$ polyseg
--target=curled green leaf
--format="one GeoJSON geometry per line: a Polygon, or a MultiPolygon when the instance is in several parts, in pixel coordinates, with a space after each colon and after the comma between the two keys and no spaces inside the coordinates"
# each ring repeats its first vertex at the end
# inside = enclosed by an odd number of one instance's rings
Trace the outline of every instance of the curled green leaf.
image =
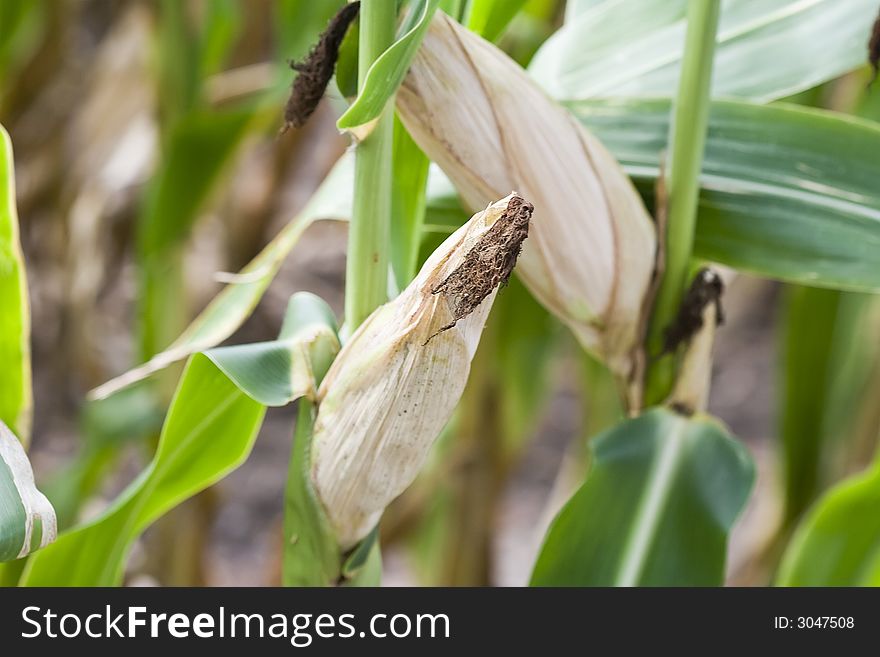
{"type": "Polygon", "coordinates": [[[4,423],[0,420],[0,562],[21,558],[39,548],[44,548],[56,539],[56,514],[50,502],[36,487],[32,468],[22,445],[17,438],[4,423]]]}
{"type": "Polygon", "coordinates": [[[373,63],[367,74],[366,80],[356,100],[340,118],[336,126],[341,130],[352,130],[369,123],[378,117],[389,100],[394,94],[405,76],[411,61],[418,48],[440,0],[421,0],[413,10],[412,26],[373,63]]]}

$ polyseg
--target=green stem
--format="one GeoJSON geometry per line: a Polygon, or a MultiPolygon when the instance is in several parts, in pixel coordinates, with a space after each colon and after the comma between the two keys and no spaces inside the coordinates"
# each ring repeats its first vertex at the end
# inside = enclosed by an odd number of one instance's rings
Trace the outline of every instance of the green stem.
{"type": "Polygon", "coordinates": [[[442,11],[450,16],[459,22],[463,22],[464,17],[469,9],[467,0],[441,0],[439,7],[442,11]]]}
{"type": "Polygon", "coordinates": [[[306,587],[329,586],[338,582],[341,573],[342,563],[340,552],[327,518],[311,482],[311,452],[315,415],[315,403],[307,398],[301,398],[299,404],[285,493],[283,531],[284,541],[282,571],[282,586],[306,587]]]}
{"type": "MultiPolygon", "coordinates": [[[[387,107],[378,119],[371,133],[358,144],[356,152],[354,192],[354,204],[349,233],[346,279],[345,316],[348,331],[353,331],[377,307],[387,300],[388,260],[391,208],[393,125],[393,112],[387,107]]],[[[388,0],[362,0],[360,14],[358,79],[359,89],[363,88],[368,70],[374,61],[393,43],[396,18],[396,3],[388,0]]]]}
{"type": "Polygon", "coordinates": [[[393,179],[392,210],[390,255],[397,289],[402,291],[416,275],[418,268],[418,258],[426,209],[426,188],[430,161],[408,133],[400,120],[395,117],[394,122],[393,179]]]}
{"type": "MultiPolygon", "coordinates": [[[[699,188],[699,178],[707,132],[712,68],[716,34],[720,10],[720,0],[691,0],[688,7],[688,24],[681,75],[670,128],[671,147],[666,185],[668,204],[665,252],[666,256],[665,269],[651,321],[647,343],[649,356],[655,357],[662,352],[665,330],[675,318],[690,275],[699,188]]],[[[659,404],[670,392],[675,377],[675,360],[670,354],[654,360],[646,375],[646,405],[659,404]]]]}

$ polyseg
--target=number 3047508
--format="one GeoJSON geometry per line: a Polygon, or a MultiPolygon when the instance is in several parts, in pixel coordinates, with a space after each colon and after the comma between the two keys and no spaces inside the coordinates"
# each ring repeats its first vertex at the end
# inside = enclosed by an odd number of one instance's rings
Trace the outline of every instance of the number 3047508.
{"type": "Polygon", "coordinates": [[[848,617],[822,616],[811,617],[797,617],[796,627],[803,629],[810,629],[814,628],[821,629],[854,628],[854,617],[848,617]]]}

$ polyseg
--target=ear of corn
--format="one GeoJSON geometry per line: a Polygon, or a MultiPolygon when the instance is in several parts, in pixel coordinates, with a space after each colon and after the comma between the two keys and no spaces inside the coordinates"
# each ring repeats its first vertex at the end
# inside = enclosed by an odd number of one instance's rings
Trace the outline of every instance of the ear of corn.
{"type": "Polygon", "coordinates": [[[519,189],[535,206],[531,235],[522,256],[518,273],[538,300],[569,326],[583,346],[601,357],[628,388],[635,384],[640,357],[643,314],[655,264],[656,242],[654,225],[633,186],[609,152],[562,108],[547,98],[518,65],[496,48],[443,15],[437,14],[397,96],[397,112],[418,144],[447,173],[470,208],[478,208],[510,189],[519,189]]]}
{"type": "Polygon", "coordinates": [[[531,216],[531,207],[518,196],[511,195],[476,214],[433,253],[412,283],[394,300],[379,308],[360,326],[334,361],[318,392],[319,407],[312,444],[312,481],[343,549],[350,548],[375,526],[384,508],[413,481],[437,435],[449,419],[463,391],[482,330],[503,276],[496,276],[498,262],[518,255],[522,232],[510,245],[503,240],[531,216]]]}

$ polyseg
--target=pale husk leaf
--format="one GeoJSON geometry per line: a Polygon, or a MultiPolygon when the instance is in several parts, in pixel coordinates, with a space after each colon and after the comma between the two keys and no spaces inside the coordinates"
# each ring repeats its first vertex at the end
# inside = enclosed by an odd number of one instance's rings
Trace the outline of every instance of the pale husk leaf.
{"type": "Polygon", "coordinates": [[[640,354],[641,328],[656,255],[655,227],[633,186],[611,154],[563,108],[547,98],[518,65],[494,46],[439,13],[434,19],[397,97],[397,112],[418,144],[447,173],[470,208],[478,208],[510,189],[517,189],[536,206],[530,231],[517,272],[537,299],[570,327],[584,347],[601,357],[627,386],[631,383],[640,354]]]}
{"type": "Polygon", "coordinates": [[[507,208],[509,197],[476,214],[440,246],[426,262],[416,279],[395,299],[376,310],[352,336],[333,363],[318,392],[319,406],[312,446],[312,481],[343,549],[353,546],[374,527],[386,506],[413,482],[433,443],[449,419],[462,394],[477,345],[497,289],[450,329],[436,333],[452,322],[453,312],[445,295],[431,292],[459,266],[467,253],[507,208]]]}

